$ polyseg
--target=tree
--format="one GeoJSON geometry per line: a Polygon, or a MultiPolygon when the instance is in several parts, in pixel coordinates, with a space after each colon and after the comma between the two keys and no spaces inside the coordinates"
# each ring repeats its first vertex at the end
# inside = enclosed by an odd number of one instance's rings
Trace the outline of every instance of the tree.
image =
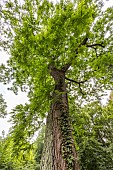
{"type": "Polygon", "coordinates": [[[43,127],[38,135],[38,136],[34,143],[35,147],[35,154],[36,166],[36,170],[40,170],[40,164],[43,150],[45,135],[45,126],[43,126],[43,127]]]}
{"type": "MultiPolygon", "coordinates": [[[[2,27],[1,32],[2,38],[0,43],[2,48],[9,52],[11,56],[6,67],[2,65],[1,68],[3,72],[2,78],[5,84],[13,79],[13,85],[11,88],[16,94],[19,87],[23,91],[28,91],[29,103],[23,107],[21,112],[23,116],[18,118],[22,120],[24,116],[25,125],[19,126],[20,127],[19,131],[23,130],[21,135],[26,136],[25,132],[29,134],[36,130],[41,119],[43,119],[48,114],[47,119],[46,142],[45,146],[49,147],[47,151],[45,148],[46,161],[42,161],[41,170],[50,169],[59,170],[63,169],[78,170],[80,169],[78,163],[77,156],[72,133],[72,125],[69,113],[69,105],[73,103],[73,108],[78,102],[79,104],[84,101],[94,99],[99,96],[104,89],[112,88],[112,68],[113,34],[112,28],[113,24],[112,18],[113,14],[113,9],[109,7],[106,11],[102,11],[103,2],[94,0],[93,1],[89,0],[62,1],[55,3],[44,0],[43,1],[37,0],[31,0],[33,1],[26,0],[21,4],[16,0],[6,2],[2,3],[0,16],[2,17],[1,23],[2,27]],[[46,154],[48,150],[50,154],[46,154]],[[50,161],[48,166],[47,161],[50,161]]],[[[14,133],[15,131],[15,125],[14,128],[14,133]]]]}
{"type": "Polygon", "coordinates": [[[33,148],[29,150],[21,150],[21,147],[18,153],[15,153],[15,152],[17,148],[13,150],[14,147],[13,144],[14,143],[13,138],[12,136],[8,134],[8,136],[4,138],[2,136],[0,139],[0,168],[6,170],[20,170],[20,169],[24,170],[31,169],[29,170],[34,170],[35,168],[35,162],[33,154],[34,154],[33,148]]]}
{"type": "Polygon", "coordinates": [[[113,149],[112,151],[113,144],[112,146],[113,140],[113,133],[112,135],[113,129],[113,113],[112,115],[113,109],[113,103],[109,102],[106,106],[102,106],[98,101],[88,104],[81,108],[77,108],[77,107],[71,109],[72,116],[73,118],[74,134],[79,154],[81,169],[82,170],[94,170],[92,169],[101,170],[105,170],[107,169],[112,170],[113,168],[113,149]]]}
{"type": "Polygon", "coordinates": [[[4,95],[0,94],[0,118],[5,118],[5,117],[7,114],[6,108],[7,108],[6,102],[4,101],[3,96],[4,95]]]}

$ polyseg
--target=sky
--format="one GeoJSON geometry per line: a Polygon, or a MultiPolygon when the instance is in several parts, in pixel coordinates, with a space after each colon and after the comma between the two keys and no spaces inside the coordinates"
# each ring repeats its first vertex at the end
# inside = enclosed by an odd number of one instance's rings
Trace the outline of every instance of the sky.
{"type": "MultiPolygon", "coordinates": [[[[19,104],[23,104],[27,102],[28,101],[27,96],[27,94],[22,92],[19,92],[18,95],[16,95],[11,91],[7,90],[7,85],[4,85],[0,83],[0,93],[2,93],[4,98],[7,103],[8,109],[8,111],[12,111],[10,110],[15,107],[15,106],[19,104]]],[[[3,129],[5,132],[5,134],[7,134],[9,130],[10,126],[11,128],[11,124],[12,123],[8,122],[9,118],[9,116],[5,119],[1,119],[0,117],[0,137],[2,134],[3,129]]],[[[5,64],[9,57],[4,51],[1,51],[0,54],[0,63],[4,63],[5,64]]],[[[105,8],[109,7],[113,5],[113,0],[106,1],[106,0],[105,1],[105,4],[103,9],[107,9],[105,8]]],[[[103,101],[104,103],[106,99],[104,99],[103,101]]],[[[0,1],[1,3],[1,0],[0,1]]]]}

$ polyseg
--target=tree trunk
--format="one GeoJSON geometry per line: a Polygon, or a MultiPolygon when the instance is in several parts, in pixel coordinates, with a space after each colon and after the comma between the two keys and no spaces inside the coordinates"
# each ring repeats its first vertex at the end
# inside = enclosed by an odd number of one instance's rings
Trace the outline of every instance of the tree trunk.
{"type": "Polygon", "coordinates": [[[47,123],[46,138],[45,145],[42,157],[41,164],[41,170],[80,170],[79,167],[77,159],[77,155],[75,149],[74,141],[72,135],[72,129],[70,121],[69,112],[68,100],[67,96],[65,80],[65,72],[62,68],[62,70],[55,69],[57,68],[52,67],[50,70],[50,72],[55,82],[55,88],[52,97],[52,101],[51,110],[49,114],[48,113],[47,123]]]}

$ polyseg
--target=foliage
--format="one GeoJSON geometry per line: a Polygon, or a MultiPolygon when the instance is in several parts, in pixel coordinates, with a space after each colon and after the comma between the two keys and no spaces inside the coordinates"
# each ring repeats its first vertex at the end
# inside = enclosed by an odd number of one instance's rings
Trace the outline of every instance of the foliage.
{"type": "Polygon", "coordinates": [[[13,164],[11,156],[12,149],[11,148],[11,141],[10,137],[5,138],[1,137],[0,138],[0,168],[3,169],[7,169],[5,170],[12,169],[13,168],[13,164]]]}
{"type": "Polygon", "coordinates": [[[14,147],[13,146],[12,136],[8,135],[10,136],[5,137],[7,138],[2,138],[1,136],[0,141],[0,168],[3,168],[5,170],[17,170],[24,169],[22,170],[28,169],[33,170],[35,166],[35,161],[33,155],[33,151],[34,153],[33,149],[31,150],[24,151],[20,151],[20,153],[16,154],[15,153],[13,150],[14,147]]]}
{"type": "Polygon", "coordinates": [[[112,115],[113,109],[113,104],[111,101],[107,106],[103,106],[99,103],[97,102],[93,102],[90,104],[86,105],[82,108],[72,108],[72,114],[74,130],[75,141],[76,141],[80,159],[81,170],[94,170],[92,169],[101,170],[105,170],[107,169],[112,170],[113,168],[113,119],[113,113],[112,115]]]}
{"type": "Polygon", "coordinates": [[[38,135],[38,136],[34,143],[35,151],[35,157],[36,165],[35,170],[40,170],[40,163],[43,149],[44,145],[45,133],[45,126],[43,126],[39,134],[38,135]]]}
{"type": "MultiPolygon", "coordinates": [[[[44,143],[45,131],[45,127],[43,126],[39,134],[38,133],[38,138],[33,142],[32,143],[32,148],[30,149],[25,147],[24,150],[24,152],[22,148],[16,144],[17,143],[13,141],[14,137],[10,135],[4,138],[5,137],[0,137],[0,169],[9,170],[21,170],[19,169],[26,170],[28,169],[33,170],[39,170],[39,168],[42,152],[43,147],[44,143]],[[17,146],[19,147],[19,149],[17,149],[17,153],[19,154],[15,154],[17,146]],[[15,143],[16,146],[13,146],[15,143]]],[[[28,141],[27,144],[28,142],[30,146],[30,144],[28,141]]],[[[27,146],[26,144],[25,146],[27,146]]]]}
{"type": "Polygon", "coordinates": [[[3,96],[4,95],[0,94],[0,118],[5,118],[5,117],[7,114],[6,108],[7,108],[6,102],[4,101],[3,96]]]}

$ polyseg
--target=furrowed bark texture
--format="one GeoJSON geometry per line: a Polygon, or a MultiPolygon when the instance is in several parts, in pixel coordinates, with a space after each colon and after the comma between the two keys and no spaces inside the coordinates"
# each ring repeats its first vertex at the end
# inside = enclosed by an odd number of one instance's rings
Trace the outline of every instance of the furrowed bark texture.
{"type": "Polygon", "coordinates": [[[70,122],[69,113],[68,101],[67,96],[65,80],[65,71],[63,70],[59,70],[53,67],[50,72],[55,82],[55,88],[53,94],[53,99],[50,112],[47,119],[47,125],[46,138],[45,145],[42,157],[41,164],[41,170],[80,170],[79,167],[77,159],[77,155],[75,149],[74,141],[72,135],[72,130],[70,122]]]}

